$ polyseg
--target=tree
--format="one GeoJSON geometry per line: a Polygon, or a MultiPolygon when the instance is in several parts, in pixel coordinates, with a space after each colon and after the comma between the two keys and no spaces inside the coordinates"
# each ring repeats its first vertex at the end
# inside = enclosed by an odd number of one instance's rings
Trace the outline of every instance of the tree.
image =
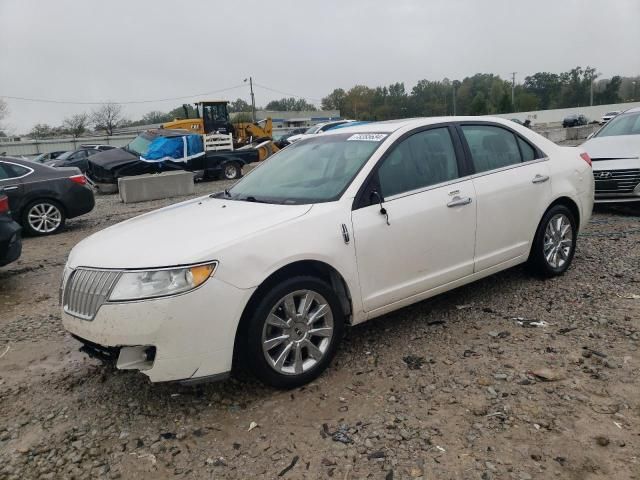
{"type": "Polygon", "coordinates": [[[343,110],[344,101],[346,96],[346,92],[341,88],[335,88],[328,96],[324,97],[321,101],[321,106],[322,110],[343,110]]]}
{"type": "Polygon", "coordinates": [[[151,111],[145,114],[144,114],[141,120],[143,125],[156,124],[167,122],[174,119],[167,113],[159,111],[151,111]]]}
{"type": "Polygon", "coordinates": [[[102,129],[106,131],[107,135],[113,135],[113,131],[123,122],[123,109],[122,105],[113,103],[107,103],[92,112],[91,118],[93,123],[97,129],[102,129]]]}
{"type": "Polygon", "coordinates": [[[618,103],[620,99],[619,93],[622,82],[622,78],[619,76],[614,76],[607,82],[602,92],[598,92],[595,96],[594,102],[598,104],[609,104],[618,103]]]}
{"type": "Polygon", "coordinates": [[[39,124],[34,125],[32,129],[29,133],[28,136],[35,139],[41,139],[49,137],[53,135],[54,129],[50,125],[42,123],[37,123],[39,124]]]}
{"type": "Polygon", "coordinates": [[[2,121],[7,117],[9,113],[9,109],[7,104],[4,100],[0,98],[0,133],[4,136],[6,136],[2,130],[3,130],[2,121]]]}
{"type": "Polygon", "coordinates": [[[311,111],[316,110],[315,106],[307,102],[302,98],[297,99],[293,97],[283,98],[279,100],[275,100],[268,103],[265,108],[266,110],[281,111],[311,111]]]}
{"type": "Polygon", "coordinates": [[[240,98],[239,98],[234,101],[229,103],[229,113],[244,112],[251,112],[251,106],[244,100],[240,98]]]}
{"type": "Polygon", "coordinates": [[[76,138],[83,134],[86,130],[89,122],[89,117],[86,113],[82,113],[73,115],[64,119],[62,126],[64,130],[76,138]]]}

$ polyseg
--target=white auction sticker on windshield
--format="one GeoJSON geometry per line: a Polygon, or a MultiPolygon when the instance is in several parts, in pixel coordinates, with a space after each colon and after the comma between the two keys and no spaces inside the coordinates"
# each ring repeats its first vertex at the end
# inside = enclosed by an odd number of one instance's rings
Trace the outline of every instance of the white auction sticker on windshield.
{"type": "Polygon", "coordinates": [[[377,142],[382,141],[385,137],[386,139],[387,134],[374,134],[370,133],[368,134],[355,134],[348,138],[347,141],[373,141],[377,142]]]}

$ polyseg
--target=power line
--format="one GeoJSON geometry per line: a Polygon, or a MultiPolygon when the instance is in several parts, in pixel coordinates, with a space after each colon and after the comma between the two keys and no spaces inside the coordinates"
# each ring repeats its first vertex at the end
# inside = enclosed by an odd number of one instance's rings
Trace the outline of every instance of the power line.
{"type": "Polygon", "coordinates": [[[264,89],[272,92],[277,93],[291,97],[299,98],[309,100],[311,100],[315,102],[321,102],[322,100],[318,98],[311,97],[299,95],[294,94],[275,89],[259,84],[254,81],[253,84],[254,85],[264,89]]]}
{"type": "Polygon", "coordinates": [[[123,105],[156,103],[168,101],[180,100],[204,96],[245,87],[241,84],[234,86],[222,89],[185,96],[173,97],[149,100],[125,101],[112,101],[108,102],[102,101],[71,101],[51,99],[44,99],[24,97],[3,95],[0,95],[0,98],[41,103],[65,104],[76,105],[94,105],[117,104],[123,105]]]}

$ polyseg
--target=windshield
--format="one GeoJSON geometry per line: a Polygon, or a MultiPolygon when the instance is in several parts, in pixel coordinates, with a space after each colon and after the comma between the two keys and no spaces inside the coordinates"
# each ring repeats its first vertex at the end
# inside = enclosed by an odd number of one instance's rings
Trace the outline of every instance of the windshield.
{"type": "Polygon", "coordinates": [[[69,158],[75,151],[68,151],[58,156],[55,160],[65,160],[69,158]]]}
{"type": "Polygon", "coordinates": [[[228,191],[228,196],[233,199],[273,203],[304,204],[330,201],[338,198],[347,187],[358,172],[379,146],[387,135],[383,134],[360,134],[347,133],[334,135],[321,135],[290,145],[272,157],[228,191]]]}
{"type": "Polygon", "coordinates": [[[605,126],[594,136],[598,137],[614,136],[625,135],[640,135],[640,112],[633,112],[635,113],[621,114],[617,115],[607,122],[605,126]]]}
{"type": "Polygon", "coordinates": [[[319,131],[322,125],[316,125],[311,127],[304,132],[304,134],[314,134],[319,131]]]}
{"type": "Polygon", "coordinates": [[[140,156],[144,156],[146,153],[150,144],[153,139],[144,134],[141,134],[133,140],[127,145],[127,149],[131,151],[131,152],[140,156]]]}

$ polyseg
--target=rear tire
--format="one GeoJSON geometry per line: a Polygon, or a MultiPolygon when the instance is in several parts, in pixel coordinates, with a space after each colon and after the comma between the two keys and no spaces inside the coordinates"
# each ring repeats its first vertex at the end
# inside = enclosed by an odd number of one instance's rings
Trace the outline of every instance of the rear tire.
{"type": "Polygon", "coordinates": [[[46,199],[44,200],[37,200],[32,202],[23,210],[22,217],[22,225],[26,233],[33,236],[53,235],[63,229],[66,218],[64,210],[61,204],[53,200],[46,199]]]}
{"type": "Polygon", "coordinates": [[[535,235],[528,263],[530,268],[533,272],[546,277],[551,277],[563,274],[570,266],[575,252],[577,235],[577,221],[571,210],[566,206],[559,204],[551,207],[542,218],[535,235]]]}
{"type": "Polygon", "coordinates": [[[227,180],[234,180],[240,178],[242,175],[242,170],[239,164],[235,162],[231,162],[224,165],[222,169],[223,177],[227,180]]]}
{"type": "Polygon", "coordinates": [[[248,325],[244,351],[246,364],[255,376],[264,383],[278,388],[289,389],[303,385],[317,378],[327,367],[335,355],[344,331],[344,317],[338,297],[330,286],[318,278],[307,276],[298,276],[286,280],[269,289],[252,312],[248,325]]]}

